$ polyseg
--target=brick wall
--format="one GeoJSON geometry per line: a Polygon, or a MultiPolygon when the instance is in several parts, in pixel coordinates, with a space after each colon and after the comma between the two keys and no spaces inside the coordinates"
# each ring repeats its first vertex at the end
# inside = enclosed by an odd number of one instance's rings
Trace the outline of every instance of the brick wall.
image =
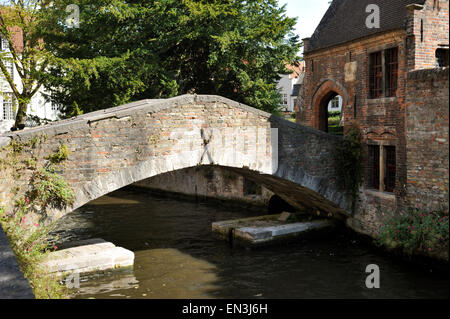
{"type": "Polygon", "coordinates": [[[444,69],[432,69],[409,72],[408,77],[407,112],[406,116],[407,128],[406,132],[407,152],[407,199],[409,206],[431,211],[440,210],[448,212],[449,206],[449,78],[449,68],[444,69]]]}
{"type": "Polygon", "coordinates": [[[423,7],[415,5],[408,6],[407,23],[408,48],[409,54],[408,64],[410,64],[408,70],[434,68],[436,65],[436,56],[435,58],[436,49],[443,46],[448,48],[449,42],[449,0],[427,0],[423,7]]]}
{"type": "Polygon", "coordinates": [[[396,146],[396,160],[397,164],[396,181],[396,187],[394,193],[387,193],[368,189],[365,185],[360,195],[361,200],[357,205],[354,228],[364,233],[371,233],[382,218],[381,212],[396,211],[402,209],[404,200],[406,179],[406,155],[405,132],[405,97],[407,66],[407,59],[405,35],[404,31],[398,30],[362,39],[343,45],[305,53],[306,69],[305,91],[302,99],[305,103],[299,107],[296,118],[298,123],[320,129],[321,125],[320,109],[330,96],[330,92],[343,96],[344,128],[353,122],[357,123],[361,130],[365,144],[396,146]],[[393,48],[398,47],[398,78],[396,96],[373,99],[369,98],[369,57],[371,53],[393,48]]]}
{"type": "MultiPolygon", "coordinates": [[[[369,163],[364,163],[366,167],[366,176],[364,186],[361,191],[354,218],[348,220],[350,225],[355,229],[368,234],[372,233],[388,212],[403,212],[410,204],[411,197],[407,197],[407,179],[412,175],[408,166],[419,158],[406,158],[411,155],[409,149],[407,154],[406,114],[408,94],[413,90],[410,103],[417,98],[419,88],[414,88],[414,85],[427,87],[427,83],[408,84],[408,72],[415,69],[434,67],[436,62],[435,52],[438,47],[445,47],[449,42],[448,1],[427,0],[424,6],[413,5],[409,6],[405,28],[370,36],[327,48],[305,52],[306,74],[302,96],[299,96],[296,108],[296,118],[298,123],[319,129],[326,125],[321,108],[334,93],[343,96],[344,129],[352,122],[357,123],[361,130],[365,143],[369,145],[388,146],[395,146],[396,156],[396,173],[394,193],[371,189],[367,183],[369,171],[369,163]],[[385,97],[373,99],[369,97],[369,61],[371,53],[387,49],[398,47],[398,79],[395,97],[385,97]]],[[[440,119],[439,134],[448,134],[448,129],[441,128],[446,119],[444,114],[440,119]]],[[[447,190],[441,185],[437,201],[442,203],[442,197],[448,189],[448,177],[447,179],[447,190]]],[[[417,144],[424,143],[426,133],[419,133],[417,144]]],[[[411,142],[414,128],[409,127],[408,137],[411,142]]],[[[423,127],[418,130],[427,130],[431,127],[423,127]]],[[[433,179],[433,175],[428,175],[430,179],[429,184],[433,179]]],[[[443,91],[438,95],[443,96],[443,91]]],[[[429,113],[425,118],[429,119],[429,113]]]]}

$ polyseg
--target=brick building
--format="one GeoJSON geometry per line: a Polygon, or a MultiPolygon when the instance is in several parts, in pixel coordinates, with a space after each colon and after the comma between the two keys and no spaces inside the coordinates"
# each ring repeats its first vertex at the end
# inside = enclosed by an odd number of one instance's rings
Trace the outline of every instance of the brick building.
{"type": "Polygon", "coordinates": [[[327,105],[337,94],[343,99],[343,110],[346,126],[354,122],[360,127],[367,149],[366,173],[358,207],[355,217],[362,232],[371,233],[371,227],[379,222],[384,212],[393,211],[400,212],[411,206],[432,210],[443,210],[448,212],[448,70],[449,58],[449,0],[334,0],[311,38],[304,39],[304,59],[306,63],[306,74],[303,87],[296,106],[296,118],[298,123],[327,131],[327,105]],[[379,26],[375,25],[379,16],[379,26]],[[427,161],[435,162],[428,166],[427,161]]]}
{"type": "Polygon", "coordinates": [[[304,76],[304,62],[302,61],[298,66],[292,65],[286,65],[286,68],[293,72],[290,74],[280,75],[280,79],[277,85],[278,90],[279,89],[282,96],[282,103],[280,106],[281,111],[286,112],[293,112],[296,101],[298,94],[298,88],[302,85],[304,76]]]}

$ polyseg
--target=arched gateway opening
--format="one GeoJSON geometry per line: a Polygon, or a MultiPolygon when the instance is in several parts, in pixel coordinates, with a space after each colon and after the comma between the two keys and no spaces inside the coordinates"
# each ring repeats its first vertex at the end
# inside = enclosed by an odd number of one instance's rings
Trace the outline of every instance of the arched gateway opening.
{"type": "Polygon", "coordinates": [[[314,123],[315,127],[320,130],[335,135],[343,135],[344,109],[344,105],[348,105],[348,96],[344,87],[333,80],[325,80],[318,88],[313,97],[314,123]]]}
{"type": "Polygon", "coordinates": [[[335,135],[343,135],[343,114],[342,105],[343,99],[337,92],[331,91],[323,98],[320,104],[319,129],[330,134],[335,135]]]}

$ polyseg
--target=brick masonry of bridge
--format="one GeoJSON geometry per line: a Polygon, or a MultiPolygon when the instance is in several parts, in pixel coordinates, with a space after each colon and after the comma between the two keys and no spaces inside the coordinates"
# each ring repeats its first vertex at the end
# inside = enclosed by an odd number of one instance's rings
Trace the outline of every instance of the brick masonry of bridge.
{"type": "MultiPolygon", "coordinates": [[[[42,144],[24,149],[23,156],[35,155],[39,166],[43,166],[48,155],[54,152],[63,144],[67,145],[70,155],[63,165],[60,172],[74,189],[76,194],[75,204],[63,210],[46,211],[46,221],[54,220],[92,200],[123,187],[159,174],[200,165],[217,165],[231,169],[249,179],[259,183],[282,198],[293,206],[335,217],[347,217],[348,203],[339,187],[334,152],[343,139],[290,122],[253,108],[218,96],[185,95],[165,100],[145,100],[60,121],[46,126],[0,136],[0,146],[9,144],[11,139],[23,142],[43,134],[48,137],[42,144]]],[[[18,195],[25,193],[33,171],[25,168],[16,180],[8,169],[0,172],[0,206],[11,207],[14,196],[11,190],[13,186],[19,188],[18,195]]]]}

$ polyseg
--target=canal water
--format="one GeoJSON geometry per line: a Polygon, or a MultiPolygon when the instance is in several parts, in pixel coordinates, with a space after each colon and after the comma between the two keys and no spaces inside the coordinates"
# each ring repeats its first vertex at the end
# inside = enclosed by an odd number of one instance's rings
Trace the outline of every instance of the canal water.
{"type": "Polygon", "coordinates": [[[216,205],[189,202],[153,196],[149,194],[121,190],[91,202],[60,220],[56,231],[62,248],[67,241],[100,238],[135,252],[135,264],[133,270],[122,271],[82,278],[80,288],[72,291],[74,298],[280,298],[296,299],[301,298],[449,298],[449,275],[429,268],[416,267],[375,250],[355,236],[340,232],[329,236],[251,250],[234,247],[216,238],[211,232],[211,222],[256,215],[249,211],[226,208],[216,205]],[[365,269],[368,264],[377,264],[380,269],[380,289],[368,289],[365,284],[366,276],[365,269]]]}

